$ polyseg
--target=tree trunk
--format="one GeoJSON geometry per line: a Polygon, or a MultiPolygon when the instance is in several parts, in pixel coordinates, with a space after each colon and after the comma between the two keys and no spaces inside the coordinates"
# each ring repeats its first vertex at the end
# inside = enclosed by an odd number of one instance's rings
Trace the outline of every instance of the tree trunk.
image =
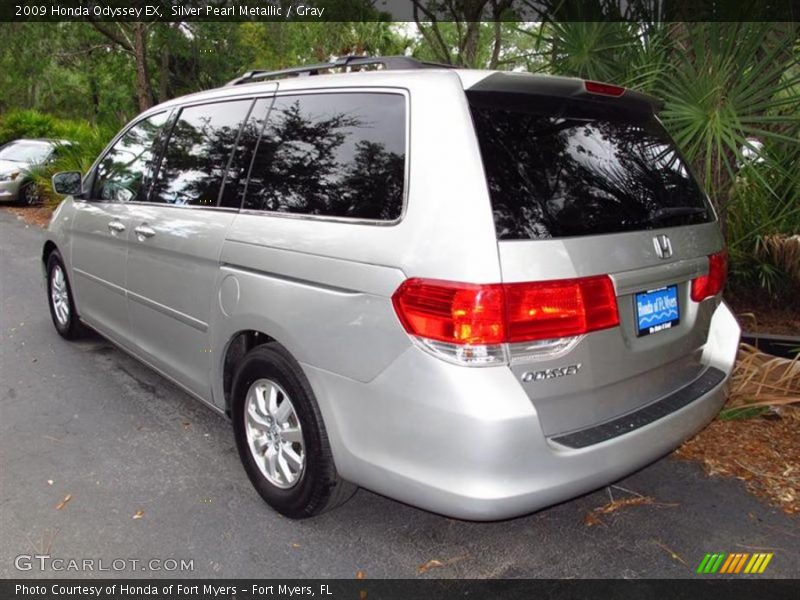
{"type": "Polygon", "coordinates": [[[169,45],[165,43],[161,50],[160,65],[159,96],[158,94],[159,103],[168,100],[169,87],[170,71],[169,67],[170,61],[169,45]]]}
{"type": "Polygon", "coordinates": [[[145,23],[136,22],[133,30],[134,38],[134,44],[133,52],[135,61],[136,73],[136,86],[137,98],[140,111],[144,111],[153,106],[153,96],[147,63],[146,36],[146,27],[145,23]]]}

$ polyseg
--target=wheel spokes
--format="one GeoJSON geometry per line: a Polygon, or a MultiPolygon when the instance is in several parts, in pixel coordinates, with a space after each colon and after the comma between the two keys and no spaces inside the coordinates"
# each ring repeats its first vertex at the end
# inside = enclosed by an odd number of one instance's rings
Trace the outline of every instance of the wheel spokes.
{"type": "Polygon", "coordinates": [[[60,266],[55,266],[52,272],[50,287],[51,286],[50,294],[54,312],[57,320],[60,325],[65,325],[68,323],[70,310],[68,292],[66,285],[66,280],[63,271],[60,266]]]}
{"type": "Polygon", "coordinates": [[[252,384],[245,398],[245,429],[250,450],[263,476],[272,484],[282,489],[290,488],[300,480],[305,466],[305,451],[303,434],[297,414],[289,396],[276,382],[266,379],[259,379],[252,384]]]}

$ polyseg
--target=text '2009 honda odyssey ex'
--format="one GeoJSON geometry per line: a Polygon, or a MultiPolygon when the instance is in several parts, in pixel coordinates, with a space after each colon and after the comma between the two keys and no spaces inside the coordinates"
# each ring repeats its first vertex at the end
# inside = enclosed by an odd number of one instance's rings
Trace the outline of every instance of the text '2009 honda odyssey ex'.
{"type": "Polygon", "coordinates": [[[83,178],[75,172],[55,175],[54,187],[68,195],[52,219],[43,254],[52,319],[60,335],[73,339],[85,323],[231,420],[241,460],[255,488],[272,507],[290,517],[308,517],[343,501],[359,486],[455,518],[487,520],[518,516],[604,485],[664,455],[711,420],[723,404],[740,332],[722,297],[727,257],[714,211],[654,114],[654,101],[636,92],[583,80],[488,71],[449,69],[405,58],[359,58],[278,72],[251,72],[219,89],[168,101],[141,114],[116,137],[83,178]]]}

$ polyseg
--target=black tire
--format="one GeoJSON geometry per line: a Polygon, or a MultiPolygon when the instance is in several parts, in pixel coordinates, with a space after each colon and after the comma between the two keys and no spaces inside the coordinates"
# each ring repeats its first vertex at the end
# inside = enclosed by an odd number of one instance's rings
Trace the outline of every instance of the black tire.
{"type": "Polygon", "coordinates": [[[240,458],[252,484],[265,501],[275,510],[289,518],[300,519],[314,516],[341,504],[350,498],[358,488],[354,485],[341,479],[335,467],[325,427],[317,404],[309,384],[296,361],[278,343],[269,343],[257,347],[247,353],[238,366],[234,378],[232,392],[232,413],[234,434],[240,458]],[[301,428],[305,454],[305,462],[296,482],[287,489],[280,487],[269,481],[258,465],[248,442],[246,420],[247,395],[253,385],[260,380],[268,380],[277,384],[290,399],[301,428]]]}
{"type": "Polygon", "coordinates": [[[34,182],[28,182],[23,184],[19,190],[19,203],[26,206],[37,206],[41,201],[41,197],[38,188],[34,182]]]}
{"type": "Polygon", "coordinates": [[[47,295],[50,312],[53,323],[58,333],[65,339],[72,340],[82,337],[85,333],[85,329],[80,320],[75,305],[72,290],[62,258],[58,251],[54,250],[47,258],[47,295]],[[62,298],[68,308],[67,319],[63,318],[64,313],[58,313],[54,298],[54,286],[58,287],[59,278],[57,274],[59,269],[63,278],[63,289],[62,298]]]}

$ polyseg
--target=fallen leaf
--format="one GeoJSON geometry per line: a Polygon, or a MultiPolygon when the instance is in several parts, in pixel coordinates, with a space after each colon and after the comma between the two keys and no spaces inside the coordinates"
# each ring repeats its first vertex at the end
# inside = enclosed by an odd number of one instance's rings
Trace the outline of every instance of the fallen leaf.
{"type": "Polygon", "coordinates": [[[597,525],[606,525],[599,517],[599,515],[608,514],[615,512],[625,507],[631,506],[648,505],[653,505],[665,507],[672,507],[678,505],[675,503],[662,503],[656,502],[654,498],[647,496],[635,496],[614,500],[600,507],[593,509],[584,516],[584,524],[589,527],[597,525]]]}
{"type": "Polygon", "coordinates": [[[445,565],[440,560],[432,559],[417,567],[417,571],[419,574],[423,574],[434,568],[440,568],[445,565]]]}
{"type": "Polygon", "coordinates": [[[191,423],[189,422],[184,422],[182,423],[184,430],[189,430],[191,427],[191,423]]]}
{"type": "Polygon", "coordinates": [[[72,495],[71,494],[67,494],[56,506],[56,510],[60,510],[63,509],[66,504],[72,499],[72,495]]]}
{"type": "Polygon", "coordinates": [[[290,545],[294,548],[299,548],[302,546],[298,543],[293,543],[290,545]]]}
{"type": "Polygon", "coordinates": [[[679,555],[669,547],[657,540],[656,539],[655,543],[666,552],[670,555],[672,559],[676,560],[686,565],[686,561],[679,555]]]}
{"type": "Polygon", "coordinates": [[[140,519],[144,516],[144,510],[142,509],[140,509],[136,511],[136,513],[131,518],[135,520],[140,519]]]}
{"type": "Polygon", "coordinates": [[[361,580],[365,579],[365,575],[364,571],[360,570],[356,572],[356,578],[357,580],[361,580]]]}
{"type": "Polygon", "coordinates": [[[604,525],[604,523],[593,511],[587,513],[584,518],[584,524],[589,527],[599,525],[604,525]]]}
{"type": "Polygon", "coordinates": [[[619,498],[621,499],[614,500],[601,507],[595,508],[592,512],[599,514],[609,514],[627,506],[651,505],[656,503],[654,498],[647,496],[634,496],[636,497],[619,498]]]}

